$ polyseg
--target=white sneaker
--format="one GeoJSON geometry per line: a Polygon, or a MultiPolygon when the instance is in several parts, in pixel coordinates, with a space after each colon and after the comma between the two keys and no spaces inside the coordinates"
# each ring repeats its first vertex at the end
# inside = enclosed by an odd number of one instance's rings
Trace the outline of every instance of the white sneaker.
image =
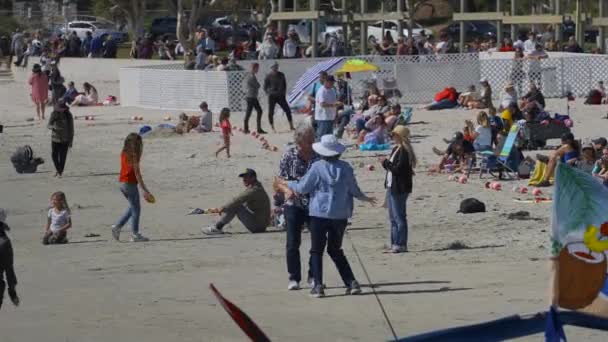
{"type": "Polygon", "coordinates": [[[298,290],[300,289],[298,281],[290,280],[288,284],[288,290],[292,291],[294,290],[298,290]]]}
{"type": "Polygon", "coordinates": [[[133,242],[146,242],[150,240],[146,237],[145,237],[138,233],[139,234],[135,234],[131,235],[131,237],[130,241],[133,242]]]}
{"type": "Polygon", "coordinates": [[[201,229],[202,233],[208,235],[219,235],[224,234],[224,232],[216,227],[216,226],[213,225],[205,228],[203,228],[201,229]]]}
{"type": "Polygon", "coordinates": [[[120,234],[121,228],[116,225],[112,225],[112,238],[113,236],[114,240],[119,241],[120,234]]]}

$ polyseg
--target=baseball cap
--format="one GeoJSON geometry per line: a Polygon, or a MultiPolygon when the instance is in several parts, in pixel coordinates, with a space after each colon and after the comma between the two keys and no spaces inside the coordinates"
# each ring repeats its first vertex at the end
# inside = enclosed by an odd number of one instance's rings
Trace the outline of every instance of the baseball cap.
{"type": "Polygon", "coordinates": [[[330,75],[328,77],[327,75],[326,81],[331,82],[335,82],[335,80],[334,76],[330,75]]]}
{"type": "Polygon", "coordinates": [[[481,78],[479,82],[480,83],[488,83],[488,79],[484,77],[485,78],[481,78]]]}
{"type": "Polygon", "coordinates": [[[272,64],[271,67],[272,69],[276,69],[274,68],[278,69],[279,66],[280,65],[276,62],[272,64]]]}
{"type": "Polygon", "coordinates": [[[606,138],[602,137],[596,139],[595,140],[594,138],[593,143],[596,144],[603,146],[607,146],[608,144],[608,142],[606,138]]]}
{"type": "Polygon", "coordinates": [[[238,177],[242,177],[249,176],[257,177],[255,170],[248,168],[246,168],[244,172],[238,175],[238,177]]]}
{"type": "Polygon", "coordinates": [[[460,141],[464,140],[464,134],[461,132],[455,132],[452,138],[452,141],[460,141]]]}

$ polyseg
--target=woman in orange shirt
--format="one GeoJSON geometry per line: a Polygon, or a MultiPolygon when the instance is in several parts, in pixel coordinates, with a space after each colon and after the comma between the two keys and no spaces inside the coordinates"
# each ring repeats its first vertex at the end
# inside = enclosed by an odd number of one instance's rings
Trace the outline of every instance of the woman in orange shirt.
{"type": "Polygon", "coordinates": [[[121,191],[129,203],[129,207],[116,224],[112,226],[112,235],[114,239],[118,241],[122,227],[131,219],[132,231],[131,242],[144,242],[149,240],[139,233],[139,222],[141,209],[138,184],[144,192],[144,198],[149,202],[153,202],[153,197],[145,185],[141,174],[140,161],[143,151],[143,142],[141,136],[136,133],[130,133],[125,140],[121,155],[121,167],[119,179],[121,186],[121,191]]]}

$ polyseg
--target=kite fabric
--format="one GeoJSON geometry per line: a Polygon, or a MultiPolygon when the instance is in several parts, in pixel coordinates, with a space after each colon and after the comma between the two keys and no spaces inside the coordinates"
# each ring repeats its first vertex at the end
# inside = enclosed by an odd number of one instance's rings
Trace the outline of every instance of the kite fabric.
{"type": "Polygon", "coordinates": [[[375,72],[381,69],[377,66],[366,61],[359,59],[348,59],[336,73],[346,73],[367,72],[375,72]]]}
{"type": "Polygon", "coordinates": [[[239,308],[227,299],[221,295],[221,293],[217,290],[213,284],[209,284],[210,288],[222,306],[241,329],[252,341],[261,342],[270,342],[270,340],[260,328],[254,323],[252,319],[239,308]]]}
{"type": "Polygon", "coordinates": [[[288,103],[291,108],[306,91],[319,77],[319,73],[323,71],[327,71],[331,69],[344,60],[343,56],[338,58],[333,58],[319,63],[308,69],[298,80],[290,92],[288,96],[288,103]]]}

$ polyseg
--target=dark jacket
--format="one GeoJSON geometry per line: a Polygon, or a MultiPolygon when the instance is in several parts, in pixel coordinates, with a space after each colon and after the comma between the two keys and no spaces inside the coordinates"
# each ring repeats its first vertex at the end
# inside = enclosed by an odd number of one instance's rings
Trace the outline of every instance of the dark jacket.
{"type": "Polygon", "coordinates": [[[68,110],[63,112],[53,111],[51,114],[47,127],[52,130],[52,141],[58,143],[67,143],[71,145],[73,141],[74,133],[74,128],[73,117],[70,111],[68,110]]]}
{"type": "Polygon", "coordinates": [[[278,71],[276,73],[270,72],[266,77],[264,81],[264,85],[263,90],[270,96],[286,96],[287,87],[285,75],[282,72],[278,71]]]}
{"type": "MultiPolygon", "coordinates": [[[[17,283],[17,279],[14,271],[13,262],[13,251],[11,242],[7,235],[6,236],[5,230],[9,230],[8,226],[4,222],[0,222],[0,280],[4,278],[4,273],[6,273],[6,281],[9,290],[14,289],[17,283]]],[[[0,288],[3,291],[0,294],[0,303],[4,293],[4,288],[0,288]]]]}
{"type": "MultiPolygon", "coordinates": [[[[413,185],[413,173],[408,152],[403,147],[397,146],[392,149],[391,155],[398,149],[393,161],[391,162],[389,157],[383,161],[382,165],[385,170],[392,173],[391,193],[396,194],[411,193],[413,185]]],[[[386,177],[384,186],[387,187],[386,177]]]]}

